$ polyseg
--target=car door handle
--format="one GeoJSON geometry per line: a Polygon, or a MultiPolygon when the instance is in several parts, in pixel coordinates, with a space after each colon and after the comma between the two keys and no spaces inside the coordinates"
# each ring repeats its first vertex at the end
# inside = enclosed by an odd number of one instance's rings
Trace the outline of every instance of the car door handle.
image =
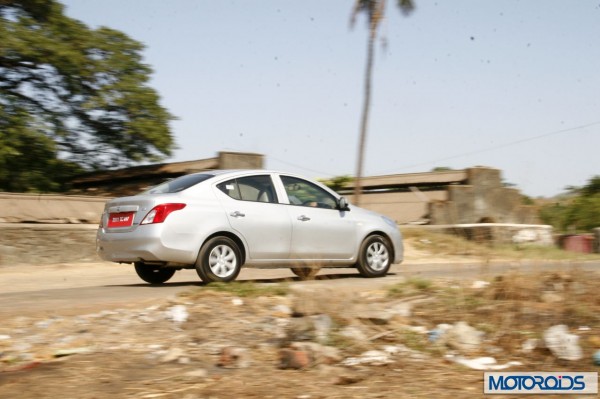
{"type": "Polygon", "coordinates": [[[238,218],[236,217],[245,217],[245,214],[239,211],[235,211],[235,212],[230,213],[230,216],[238,218]]]}
{"type": "Polygon", "coordinates": [[[310,217],[304,216],[306,215],[302,215],[297,218],[297,219],[301,221],[307,221],[311,220],[310,217]]]}

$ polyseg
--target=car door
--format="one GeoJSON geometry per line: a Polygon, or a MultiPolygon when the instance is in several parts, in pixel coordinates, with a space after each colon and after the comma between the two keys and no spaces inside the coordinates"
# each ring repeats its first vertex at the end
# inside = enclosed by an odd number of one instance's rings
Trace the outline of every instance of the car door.
{"type": "Polygon", "coordinates": [[[356,251],[357,235],[357,228],[350,212],[337,210],[337,198],[321,187],[309,181],[295,177],[282,175],[280,177],[290,204],[288,208],[292,225],[291,258],[307,260],[335,260],[350,259],[356,251]]]}
{"type": "Polygon", "coordinates": [[[289,258],[292,226],[286,206],[278,203],[277,195],[270,174],[237,177],[217,184],[218,194],[222,204],[225,209],[230,225],[246,242],[248,249],[248,261],[272,260],[289,258]]]}

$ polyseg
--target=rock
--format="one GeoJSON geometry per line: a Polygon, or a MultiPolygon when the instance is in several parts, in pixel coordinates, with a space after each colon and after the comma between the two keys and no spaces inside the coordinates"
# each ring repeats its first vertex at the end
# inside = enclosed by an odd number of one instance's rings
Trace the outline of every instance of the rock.
{"type": "Polygon", "coordinates": [[[461,352],[470,353],[479,349],[484,334],[463,321],[455,323],[445,334],[444,333],[446,345],[461,352]]]}
{"type": "Polygon", "coordinates": [[[255,326],[259,329],[265,332],[269,332],[275,339],[279,341],[284,340],[288,337],[289,326],[292,319],[276,317],[268,316],[255,326]]]}
{"type": "Polygon", "coordinates": [[[287,327],[287,338],[289,342],[302,341],[311,341],[326,342],[330,333],[332,325],[332,319],[327,315],[321,314],[307,317],[295,318],[291,319],[287,327]]]}
{"type": "Polygon", "coordinates": [[[179,360],[180,358],[184,357],[185,353],[181,348],[174,347],[167,351],[160,360],[161,362],[166,363],[167,363],[179,360]]]}
{"type": "Polygon", "coordinates": [[[373,350],[362,353],[359,357],[350,357],[343,360],[340,364],[347,366],[367,365],[378,366],[385,365],[393,362],[390,355],[384,351],[373,350]]]}
{"type": "Polygon", "coordinates": [[[364,332],[357,327],[353,326],[347,326],[340,330],[339,333],[342,336],[358,342],[363,342],[367,340],[369,338],[363,333],[364,332]]]}
{"type": "Polygon", "coordinates": [[[322,298],[315,292],[309,291],[305,292],[301,291],[296,293],[292,300],[292,315],[295,317],[301,317],[313,315],[321,314],[323,313],[322,298]]]}
{"type": "Polygon", "coordinates": [[[244,301],[240,298],[236,298],[238,297],[234,298],[233,298],[231,302],[232,302],[232,305],[236,306],[240,306],[244,305],[244,301]]]}
{"type": "Polygon", "coordinates": [[[330,346],[327,346],[312,342],[295,342],[290,345],[290,348],[294,350],[307,352],[310,358],[314,364],[332,364],[338,362],[342,359],[338,349],[330,346]]]}
{"type": "Polygon", "coordinates": [[[251,358],[249,352],[246,348],[238,347],[226,347],[221,350],[219,361],[217,365],[224,368],[248,368],[251,364],[251,358]]]}
{"type": "Polygon", "coordinates": [[[293,313],[292,309],[288,306],[283,304],[279,304],[275,306],[272,309],[273,312],[275,317],[290,317],[293,313]]]}
{"type": "Polygon", "coordinates": [[[188,320],[189,314],[185,305],[176,305],[167,309],[166,314],[167,319],[179,324],[188,320]]]}
{"type": "Polygon", "coordinates": [[[409,331],[420,334],[425,335],[426,335],[430,332],[429,331],[425,326],[420,326],[406,325],[408,326],[404,326],[403,329],[409,331]]]}
{"type": "Polygon", "coordinates": [[[342,367],[322,365],[323,366],[319,366],[319,377],[323,378],[330,381],[334,385],[349,385],[357,383],[364,380],[368,375],[368,373],[358,371],[342,367]]]}
{"type": "Polygon", "coordinates": [[[397,355],[401,355],[404,357],[408,357],[414,360],[424,360],[430,357],[428,355],[420,352],[409,348],[407,346],[400,344],[396,345],[388,345],[383,347],[383,350],[390,355],[394,356],[397,355]]]}
{"type": "Polygon", "coordinates": [[[383,305],[380,303],[376,303],[359,306],[356,312],[356,317],[363,320],[366,320],[376,325],[385,325],[390,324],[393,320],[407,318],[411,316],[412,303],[404,300],[389,304],[388,304],[382,309],[383,305]]]}
{"type": "Polygon", "coordinates": [[[539,339],[535,339],[531,338],[533,339],[528,339],[522,343],[522,351],[525,353],[530,353],[534,351],[538,346],[539,344],[539,339]]]}
{"type": "Polygon", "coordinates": [[[393,313],[386,310],[382,310],[372,307],[372,308],[361,311],[357,313],[357,318],[368,321],[376,325],[388,325],[395,315],[393,313]]]}
{"type": "Polygon", "coordinates": [[[540,296],[540,300],[545,303],[559,303],[564,301],[564,299],[563,295],[561,295],[554,291],[544,291],[540,296]]]}
{"type": "Polygon", "coordinates": [[[207,378],[208,376],[208,371],[205,369],[197,369],[185,373],[184,376],[190,378],[207,378]]]}
{"type": "Polygon", "coordinates": [[[391,306],[388,310],[388,312],[392,313],[393,316],[397,316],[407,318],[411,316],[411,304],[407,302],[401,302],[391,306]]]}
{"type": "Polygon", "coordinates": [[[299,370],[308,368],[311,364],[311,360],[309,351],[299,350],[295,350],[287,348],[279,350],[279,362],[280,360],[279,369],[294,369],[299,370]]]}
{"type": "Polygon", "coordinates": [[[582,351],[578,343],[579,337],[568,332],[568,327],[565,325],[555,325],[545,331],[543,337],[545,345],[554,355],[560,359],[572,361],[579,360],[583,357],[582,351]]]}
{"type": "Polygon", "coordinates": [[[487,287],[490,283],[486,281],[478,280],[476,281],[474,281],[471,286],[472,289],[477,289],[479,290],[487,287]]]}
{"type": "Polygon", "coordinates": [[[503,364],[497,364],[496,358],[488,357],[482,357],[470,359],[459,356],[447,355],[446,359],[462,365],[475,370],[488,370],[486,371],[503,370],[509,368],[512,366],[519,366],[523,364],[521,362],[513,361],[503,364]]]}
{"type": "Polygon", "coordinates": [[[331,317],[325,314],[316,315],[310,316],[310,320],[312,321],[314,328],[317,341],[321,343],[326,342],[329,336],[331,329],[333,323],[331,317]]]}
{"type": "Polygon", "coordinates": [[[74,348],[58,350],[54,353],[54,357],[58,358],[60,357],[64,357],[79,354],[87,354],[95,352],[92,348],[88,347],[81,347],[79,348],[74,348]]]}
{"type": "Polygon", "coordinates": [[[316,339],[316,334],[314,325],[310,319],[306,317],[299,318],[295,318],[291,319],[289,325],[288,323],[286,334],[287,334],[287,338],[290,342],[299,341],[312,341],[316,339]]]}

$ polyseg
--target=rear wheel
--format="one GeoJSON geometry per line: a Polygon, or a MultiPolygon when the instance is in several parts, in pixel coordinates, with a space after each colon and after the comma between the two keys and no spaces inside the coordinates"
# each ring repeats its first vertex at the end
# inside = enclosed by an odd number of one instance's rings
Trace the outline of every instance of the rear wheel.
{"type": "Polygon", "coordinates": [[[291,270],[294,274],[300,278],[300,279],[305,280],[313,279],[319,272],[320,271],[320,267],[311,268],[307,267],[292,267],[291,270]]]}
{"type": "Polygon", "coordinates": [[[391,247],[387,239],[379,235],[374,235],[368,237],[361,245],[357,267],[360,274],[364,277],[382,277],[386,275],[392,263],[392,254],[391,247]]]}
{"type": "Polygon", "coordinates": [[[234,241],[227,237],[215,237],[206,242],[200,251],[195,267],[200,278],[206,283],[215,282],[227,282],[235,280],[241,270],[242,262],[241,253],[238,246],[234,241]]]}
{"type": "Polygon", "coordinates": [[[161,284],[169,280],[175,273],[176,269],[162,267],[144,264],[143,262],[137,262],[134,264],[136,272],[141,279],[149,283],[154,284],[161,284]]]}

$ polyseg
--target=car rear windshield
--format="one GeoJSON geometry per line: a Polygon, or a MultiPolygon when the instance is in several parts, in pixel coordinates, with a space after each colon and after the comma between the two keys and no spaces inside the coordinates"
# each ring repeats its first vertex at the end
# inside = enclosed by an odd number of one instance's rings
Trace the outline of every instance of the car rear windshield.
{"type": "Polygon", "coordinates": [[[214,176],[210,174],[193,174],[184,176],[168,181],[143,192],[142,194],[153,194],[174,193],[182,191],[187,189],[214,176]]]}

